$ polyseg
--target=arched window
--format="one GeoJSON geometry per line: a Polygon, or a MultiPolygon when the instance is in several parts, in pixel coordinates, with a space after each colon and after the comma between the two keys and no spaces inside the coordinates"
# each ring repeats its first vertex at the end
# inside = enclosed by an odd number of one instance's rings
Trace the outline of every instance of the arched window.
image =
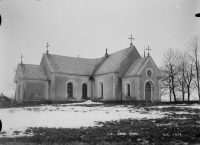
{"type": "Polygon", "coordinates": [[[103,98],[103,83],[101,81],[99,85],[101,86],[99,86],[100,88],[100,98],[103,98]]]}
{"type": "Polygon", "coordinates": [[[145,100],[147,101],[151,101],[151,95],[152,91],[151,86],[152,83],[150,82],[146,82],[145,87],[145,100]]]}
{"type": "Polygon", "coordinates": [[[126,86],[128,86],[126,88],[127,92],[127,96],[130,96],[130,84],[128,82],[126,86]]]}
{"type": "Polygon", "coordinates": [[[87,98],[87,86],[88,85],[84,84],[82,86],[82,98],[85,99],[87,98]]]}
{"type": "Polygon", "coordinates": [[[72,83],[68,83],[67,86],[67,91],[68,97],[73,97],[73,84],[72,83]]]}

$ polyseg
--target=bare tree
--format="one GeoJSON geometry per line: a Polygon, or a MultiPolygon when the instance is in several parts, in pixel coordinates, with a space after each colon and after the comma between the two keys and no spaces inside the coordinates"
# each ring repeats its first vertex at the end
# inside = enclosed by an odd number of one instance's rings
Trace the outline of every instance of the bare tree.
{"type": "Polygon", "coordinates": [[[186,90],[186,81],[185,83],[186,79],[186,66],[187,62],[186,64],[185,53],[180,51],[179,50],[178,56],[179,58],[178,63],[177,67],[178,65],[178,75],[177,79],[179,84],[178,91],[180,91],[182,94],[183,101],[185,101],[185,95],[187,91],[186,90]]]}
{"type": "Polygon", "coordinates": [[[171,82],[168,75],[165,71],[165,68],[163,67],[161,67],[159,68],[162,74],[161,83],[161,96],[167,96],[165,95],[169,94],[169,99],[171,103],[172,100],[172,95],[171,86],[171,82]]]}
{"type": "Polygon", "coordinates": [[[174,99],[175,102],[176,100],[176,91],[178,87],[178,80],[177,80],[179,68],[178,66],[179,62],[178,60],[179,60],[178,56],[178,52],[177,50],[175,51],[171,48],[169,48],[164,54],[163,68],[163,71],[165,78],[162,80],[167,82],[165,83],[168,87],[169,89],[170,99],[171,101],[171,94],[173,95],[174,99]]]}
{"type": "Polygon", "coordinates": [[[194,80],[193,66],[191,64],[187,63],[186,67],[185,71],[186,69],[185,75],[185,79],[187,94],[188,101],[190,101],[191,90],[195,89],[194,88],[194,87],[193,78],[194,80]]]}
{"type": "Polygon", "coordinates": [[[10,84],[9,82],[8,89],[15,90],[16,90],[16,87],[15,76],[17,69],[15,67],[13,70],[13,75],[14,75],[12,79],[12,82],[10,84]]]}
{"type": "Polygon", "coordinates": [[[192,66],[193,64],[195,76],[195,82],[198,93],[199,99],[200,102],[200,66],[199,62],[200,56],[200,40],[199,36],[195,36],[193,37],[192,37],[186,46],[187,46],[187,51],[188,49],[187,53],[191,61],[192,66]]]}
{"type": "Polygon", "coordinates": [[[192,64],[191,64],[186,52],[179,52],[179,63],[178,67],[179,65],[178,80],[180,87],[179,85],[179,90],[182,94],[183,101],[185,101],[186,94],[187,94],[188,102],[190,99],[191,90],[195,89],[194,88],[193,81],[194,77],[193,68],[192,64]]]}

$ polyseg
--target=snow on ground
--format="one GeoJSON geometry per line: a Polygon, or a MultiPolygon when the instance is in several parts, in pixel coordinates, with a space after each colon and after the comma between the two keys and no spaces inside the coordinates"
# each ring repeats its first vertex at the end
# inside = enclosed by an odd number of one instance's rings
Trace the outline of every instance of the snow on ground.
{"type": "Polygon", "coordinates": [[[2,122],[2,131],[5,134],[0,134],[0,137],[10,137],[23,136],[25,131],[29,127],[38,127],[61,128],[77,128],[82,127],[97,126],[96,123],[98,121],[103,121],[103,122],[107,121],[132,118],[138,119],[147,118],[147,119],[160,118],[165,116],[163,112],[157,111],[152,111],[146,112],[143,108],[137,109],[130,105],[126,107],[122,106],[124,105],[108,106],[100,105],[87,107],[82,105],[89,104],[100,104],[89,101],[86,102],[82,103],[65,104],[59,105],[45,105],[33,107],[10,108],[6,109],[0,109],[0,118],[2,122]],[[15,131],[21,132],[18,135],[14,134],[15,131]]]}
{"type": "MultiPolygon", "coordinates": [[[[82,103],[76,103],[56,105],[45,105],[33,107],[10,108],[4,109],[0,109],[0,118],[2,122],[2,130],[3,134],[0,132],[0,137],[12,137],[23,136],[27,134],[23,134],[28,127],[38,127],[61,128],[73,128],[88,127],[97,126],[96,122],[100,121],[104,122],[107,121],[125,119],[131,118],[134,119],[144,119],[142,118],[150,119],[161,118],[170,113],[171,112],[162,112],[158,110],[153,110],[147,111],[142,108],[138,108],[131,105],[126,106],[122,105],[116,105],[109,106],[102,103],[96,103],[91,101],[87,101],[82,103]],[[16,131],[21,133],[15,134],[16,131]],[[93,104],[92,107],[90,104],[93,104]],[[86,106],[89,104],[90,106],[86,106]]],[[[187,107],[196,108],[200,109],[200,105],[184,106],[178,106],[172,105],[175,107],[187,107]]],[[[171,106],[154,106],[159,108],[168,107],[173,107],[171,106]]],[[[182,113],[184,112],[179,112],[182,113]]]]}
{"type": "Polygon", "coordinates": [[[157,106],[153,106],[156,107],[162,109],[160,108],[174,107],[181,107],[185,108],[183,107],[187,108],[198,109],[200,109],[200,104],[195,104],[197,103],[189,105],[185,104],[182,104],[170,105],[157,106]]]}

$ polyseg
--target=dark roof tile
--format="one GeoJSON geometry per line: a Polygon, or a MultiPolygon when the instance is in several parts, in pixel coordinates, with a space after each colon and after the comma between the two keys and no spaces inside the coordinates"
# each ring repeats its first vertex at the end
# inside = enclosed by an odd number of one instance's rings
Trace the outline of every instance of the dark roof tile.
{"type": "Polygon", "coordinates": [[[24,64],[21,65],[21,66],[24,78],[30,79],[34,79],[47,80],[48,78],[46,73],[45,70],[44,66],[40,65],[24,64]]]}
{"type": "Polygon", "coordinates": [[[118,68],[122,62],[123,61],[130,50],[132,48],[128,48],[121,50],[114,53],[110,54],[108,58],[106,58],[102,65],[99,67],[95,73],[95,75],[103,74],[108,73],[115,72],[118,68]]]}
{"type": "Polygon", "coordinates": [[[142,67],[148,58],[149,57],[145,57],[143,58],[139,58],[132,62],[132,63],[127,70],[123,76],[124,77],[128,77],[132,76],[137,75],[137,74],[140,69],[141,67],[142,69],[142,67]]]}
{"type": "Polygon", "coordinates": [[[77,58],[73,57],[63,56],[51,54],[45,54],[47,58],[50,63],[51,67],[53,68],[53,72],[64,73],[70,74],[83,75],[91,75],[97,65],[100,63],[103,58],[95,59],[77,58]]]}

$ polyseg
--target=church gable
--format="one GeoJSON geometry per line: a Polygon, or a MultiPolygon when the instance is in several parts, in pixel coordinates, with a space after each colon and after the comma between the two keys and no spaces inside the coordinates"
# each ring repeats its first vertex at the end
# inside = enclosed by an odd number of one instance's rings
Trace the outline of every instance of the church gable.
{"type": "Polygon", "coordinates": [[[22,79],[23,77],[23,73],[22,69],[21,64],[18,64],[17,67],[15,77],[15,82],[19,82],[21,77],[22,79]]]}
{"type": "Polygon", "coordinates": [[[138,58],[142,58],[141,57],[136,48],[134,47],[136,46],[132,46],[131,50],[127,55],[119,66],[116,71],[118,76],[118,77],[122,77],[123,75],[132,63],[134,61],[138,59],[138,58]]]}
{"type": "Polygon", "coordinates": [[[43,54],[40,65],[44,66],[44,67],[49,79],[51,78],[51,72],[53,72],[53,70],[50,64],[49,65],[49,60],[48,62],[46,54],[43,54]]]}
{"type": "Polygon", "coordinates": [[[123,76],[124,78],[128,77],[137,76],[141,75],[142,72],[148,63],[150,63],[152,68],[155,72],[155,73],[158,77],[161,76],[161,72],[160,71],[151,57],[151,56],[147,57],[137,59],[132,63],[124,74],[123,76]]]}
{"type": "Polygon", "coordinates": [[[117,52],[111,54],[107,57],[103,63],[97,70],[95,73],[95,75],[99,75],[104,74],[117,72],[118,76],[120,77],[128,67],[133,60],[139,58],[140,56],[135,47],[136,46],[132,46],[130,47],[117,52]]]}
{"type": "Polygon", "coordinates": [[[147,57],[148,59],[147,60],[138,72],[138,76],[139,75],[143,72],[141,71],[144,71],[144,68],[151,68],[154,72],[157,77],[161,77],[162,75],[160,71],[157,66],[153,60],[151,56],[147,57]]]}

